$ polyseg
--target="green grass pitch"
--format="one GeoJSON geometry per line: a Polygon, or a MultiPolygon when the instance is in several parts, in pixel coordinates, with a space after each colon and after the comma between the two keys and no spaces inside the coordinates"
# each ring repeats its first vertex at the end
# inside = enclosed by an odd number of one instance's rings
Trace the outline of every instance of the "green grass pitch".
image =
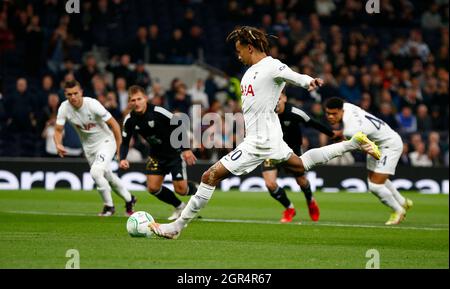
{"type": "MultiPolygon", "coordinates": [[[[365,253],[370,249],[378,249],[381,268],[449,268],[449,201],[447,195],[422,195],[414,193],[405,194],[416,203],[401,226],[389,227],[383,225],[390,213],[372,194],[337,193],[333,194],[317,193],[316,197],[321,209],[321,220],[315,224],[309,220],[303,195],[298,193],[289,193],[298,210],[295,224],[278,224],[283,208],[266,193],[216,192],[208,205],[200,214],[202,218],[191,223],[178,240],[132,238],[128,236],[125,227],[127,219],[123,215],[123,202],[115,196],[116,217],[102,218],[95,216],[102,206],[98,193],[63,190],[51,191],[34,190],[12,192],[0,191],[0,268],[65,268],[67,262],[66,251],[72,248],[79,251],[81,268],[291,268],[364,268],[369,260],[365,253]]],[[[171,212],[171,208],[144,192],[138,192],[137,210],[147,211],[162,223],[171,212]]]]}

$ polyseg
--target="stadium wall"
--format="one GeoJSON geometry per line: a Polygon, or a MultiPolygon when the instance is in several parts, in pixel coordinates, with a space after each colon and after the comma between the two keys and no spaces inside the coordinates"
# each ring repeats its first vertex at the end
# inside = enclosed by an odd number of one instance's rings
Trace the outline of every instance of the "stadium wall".
{"type": "MultiPolygon", "coordinates": [[[[69,188],[73,190],[94,190],[94,183],[89,173],[88,163],[81,159],[11,159],[5,158],[0,160],[0,190],[28,190],[34,188],[44,188],[49,191],[58,188],[69,188]]],[[[343,190],[358,193],[367,192],[366,177],[366,171],[364,166],[321,166],[307,173],[313,190],[318,190],[331,193],[343,190]]],[[[436,168],[398,167],[396,176],[392,179],[394,183],[400,190],[417,191],[426,194],[449,194],[449,168],[436,168]]],[[[233,176],[221,183],[220,190],[227,191],[233,189],[237,189],[243,192],[258,191],[266,191],[259,167],[253,172],[244,176],[233,176]]],[[[133,163],[129,171],[117,171],[120,177],[129,190],[136,191],[145,190],[146,176],[142,173],[145,163],[133,163]]],[[[189,179],[199,182],[203,172],[209,167],[209,163],[200,163],[187,169],[189,179]]],[[[279,184],[296,192],[301,191],[294,179],[280,171],[279,178],[279,184]]],[[[170,174],[165,179],[165,186],[172,188],[170,174]]],[[[118,164],[113,162],[113,170],[117,170],[118,164]]]]}

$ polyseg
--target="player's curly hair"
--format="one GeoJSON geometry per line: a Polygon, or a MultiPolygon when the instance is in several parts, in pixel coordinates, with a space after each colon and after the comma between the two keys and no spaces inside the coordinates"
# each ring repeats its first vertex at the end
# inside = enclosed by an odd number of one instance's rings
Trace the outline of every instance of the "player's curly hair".
{"type": "Polygon", "coordinates": [[[235,43],[238,41],[244,45],[251,45],[262,52],[269,54],[270,50],[270,44],[267,35],[262,31],[254,27],[246,26],[237,27],[227,36],[226,41],[235,43]]]}

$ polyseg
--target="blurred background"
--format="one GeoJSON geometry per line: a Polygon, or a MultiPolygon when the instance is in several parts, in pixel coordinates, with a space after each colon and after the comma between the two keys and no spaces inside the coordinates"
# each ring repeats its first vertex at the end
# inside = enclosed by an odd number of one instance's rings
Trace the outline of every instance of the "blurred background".
{"type": "MultiPolygon", "coordinates": [[[[65,9],[66,1],[50,0],[12,0],[0,2],[0,157],[56,157],[52,136],[58,106],[64,99],[61,83],[74,78],[81,82],[86,96],[98,99],[120,123],[127,112],[127,88],[134,83],[145,87],[153,104],[163,106],[173,112],[191,113],[192,104],[200,104],[203,112],[239,112],[240,89],[239,80],[245,70],[237,61],[233,49],[225,43],[226,36],[237,25],[257,26],[273,36],[271,54],[299,72],[323,78],[327,84],[316,92],[310,93],[300,88],[288,87],[286,91],[289,101],[301,107],[313,117],[324,121],[322,103],[329,97],[340,96],[379,117],[401,134],[405,144],[401,162],[402,166],[448,167],[449,57],[448,0],[421,1],[409,0],[380,0],[380,13],[368,14],[365,8],[366,1],[346,0],[254,0],[250,1],[200,0],[80,0],[80,13],[68,14],[65,9]]],[[[81,146],[73,129],[67,126],[64,142],[73,157],[82,158],[81,146]]],[[[304,150],[329,143],[327,137],[305,128],[304,150]]],[[[230,150],[198,148],[194,152],[200,159],[213,162],[230,150]]],[[[137,137],[130,158],[134,162],[145,158],[146,145],[137,137]]],[[[334,161],[334,165],[349,165],[365,161],[364,156],[355,153],[334,161]]]]}

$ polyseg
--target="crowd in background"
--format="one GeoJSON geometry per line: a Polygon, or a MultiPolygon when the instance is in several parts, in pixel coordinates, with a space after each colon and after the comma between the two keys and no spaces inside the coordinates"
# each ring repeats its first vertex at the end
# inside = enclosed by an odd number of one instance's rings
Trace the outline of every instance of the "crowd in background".
{"type": "MultiPolygon", "coordinates": [[[[367,14],[364,1],[350,0],[272,0],[231,1],[179,0],[81,0],[81,14],[69,14],[65,12],[65,1],[49,0],[19,0],[0,2],[0,156],[51,156],[56,154],[51,139],[57,109],[64,97],[61,83],[74,78],[81,82],[86,95],[98,99],[120,123],[128,111],[127,104],[127,88],[135,83],[142,86],[148,91],[152,104],[163,106],[172,111],[190,113],[193,104],[201,104],[203,112],[238,112],[240,95],[238,80],[245,70],[237,61],[232,47],[225,43],[226,35],[237,25],[253,25],[265,30],[270,35],[272,56],[281,60],[299,72],[323,78],[326,84],[316,92],[310,93],[300,88],[288,86],[286,92],[290,101],[301,107],[315,118],[324,120],[322,104],[328,97],[338,96],[360,106],[384,121],[401,134],[405,143],[401,164],[416,166],[431,166],[448,165],[449,67],[448,0],[423,1],[403,0],[396,1],[380,0],[380,14],[367,14]],[[211,65],[225,72],[229,83],[222,87],[215,82],[212,76],[198,80],[191,88],[175,76],[170,87],[163,87],[158,81],[158,76],[145,68],[146,63],[171,64],[190,64],[198,62],[211,65]],[[219,92],[227,94],[226,100],[216,97],[219,92]]],[[[76,134],[70,126],[66,126],[65,144],[72,148],[71,155],[80,156],[81,150],[76,134]]],[[[315,132],[306,129],[304,149],[326,144],[329,140],[315,132]]],[[[210,150],[201,148],[194,152],[202,159],[217,159],[229,150],[210,150]]],[[[145,146],[136,138],[136,152],[145,157],[145,146]]],[[[350,155],[339,162],[348,163],[362,160],[359,155],[350,155]]]]}

